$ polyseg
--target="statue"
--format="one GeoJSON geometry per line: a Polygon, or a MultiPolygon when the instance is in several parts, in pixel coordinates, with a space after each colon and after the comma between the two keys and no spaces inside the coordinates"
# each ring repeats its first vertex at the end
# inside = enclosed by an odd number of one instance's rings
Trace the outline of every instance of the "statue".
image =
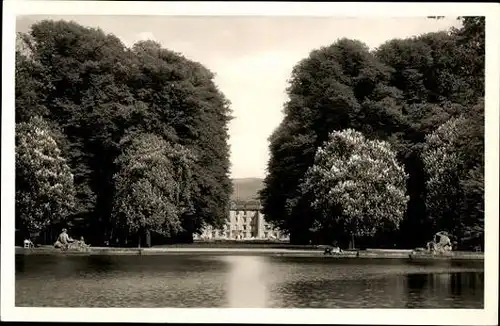
{"type": "Polygon", "coordinates": [[[449,236],[447,232],[443,231],[440,231],[435,234],[433,238],[433,241],[428,242],[426,248],[427,246],[427,251],[433,254],[444,254],[452,251],[452,243],[449,236]]]}
{"type": "Polygon", "coordinates": [[[59,248],[62,250],[68,250],[71,243],[75,242],[74,241],[73,239],[69,237],[68,233],[66,228],[63,228],[61,233],[58,237],[54,245],[55,248],[59,248]]]}

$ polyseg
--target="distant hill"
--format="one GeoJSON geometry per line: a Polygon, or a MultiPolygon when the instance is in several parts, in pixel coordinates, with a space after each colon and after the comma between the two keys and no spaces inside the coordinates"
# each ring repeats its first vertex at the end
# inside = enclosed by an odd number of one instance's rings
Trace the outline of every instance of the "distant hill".
{"type": "Polygon", "coordinates": [[[233,182],[233,192],[231,198],[232,200],[245,201],[256,200],[258,197],[258,192],[263,186],[263,179],[259,178],[237,178],[232,180],[233,182]]]}

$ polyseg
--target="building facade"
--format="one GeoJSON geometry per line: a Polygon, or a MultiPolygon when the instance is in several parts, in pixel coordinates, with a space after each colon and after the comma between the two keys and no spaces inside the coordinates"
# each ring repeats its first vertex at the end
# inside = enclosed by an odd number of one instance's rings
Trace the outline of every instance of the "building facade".
{"type": "Polygon", "coordinates": [[[216,229],[210,226],[207,226],[200,235],[196,234],[194,236],[194,240],[280,240],[284,241],[288,240],[288,237],[273,229],[270,224],[265,222],[264,216],[261,212],[261,207],[259,202],[254,201],[252,202],[232,202],[228,218],[224,226],[220,229],[216,229]]]}

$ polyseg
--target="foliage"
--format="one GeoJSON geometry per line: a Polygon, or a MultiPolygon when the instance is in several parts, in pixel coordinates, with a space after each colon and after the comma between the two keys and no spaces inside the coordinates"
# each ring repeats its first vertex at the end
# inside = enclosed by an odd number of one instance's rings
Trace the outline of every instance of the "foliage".
{"type": "Polygon", "coordinates": [[[426,183],[427,189],[426,204],[434,229],[447,229],[461,241],[467,240],[478,240],[482,235],[484,227],[484,140],[484,127],[483,116],[484,108],[482,104],[478,104],[472,109],[470,114],[454,118],[443,124],[434,132],[426,137],[426,142],[422,156],[428,178],[426,183]]]}
{"type": "MultiPolygon", "coordinates": [[[[75,199],[74,220],[79,220],[90,241],[97,244],[109,238],[114,226],[128,223],[114,214],[115,201],[127,195],[124,179],[114,180],[113,175],[126,175],[131,167],[122,161],[131,145],[131,135],[150,135],[166,142],[165,146],[177,154],[179,146],[197,159],[189,164],[189,208],[182,202],[162,206],[173,228],[166,230],[152,222],[153,227],[169,235],[176,233],[179,240],[187,240],[205,224],[220,225],[227,216],[230,196],[228,126],[230,119],[229,103],[213,82],[213,74],[203,66],[167,49],[152,41],[140,42],[127,49],[116,36],[71,22],[59,21],[42,21],[33,25],[28,33],[18,35],[16,51],[16,123],[28,123],[34,115],[43,118],[74,176],[75,199]]],[[[313,51],[293,69],[287,91],[289,99],[284,108],[285,118],[270,138],[270,156],[267,175],[260,195],[267,220],[290,235],[293,243],[307,243],[310,237],[309,231],[322,216],[311,208],[309,199],[300,186],[308,170],[313,166],[317,149],[328,139],[331,132],[350,128],[364,134],[367,139],[376,139],[389,142],[409,175],[407,185],[408,205],[399,235],[401,245],[421,246],[438,214],[428,200],[431,219],[426,217],[426,166],[422,159],[422,152],[427,153],[426,137],[451,119],[465,119],[452,146],[460,153],[456,162],[461,168],[456,188],[460,189],[462,201],[451,214],[461,223],[464,237],[480,238],[484,222],[483,203],[484,157],[484,106],[480,101],[484,94],[484,17],[461,17],[462,27],[445,32],[427,34],[404,40],[391,40],[373,51],[359,41],[341,39],[331,45],[313,51]]],[[[133,188],[164,204],[154,182],[142,177],[133,182],[133,188]]],[[[172,182],[163,186],[168,190],[175,184],[187,184],[172,170],[153,169],[147,173],[165,173],[172,182]]],[[[134,197],[138,205],[147,205],[140,197],[134,197]]]]}
{"type": "Polygon", "coordinates": [[[459,55],[461,73],[469,82],[474,93],[474,98],[479,98],[484,97],[485,77],[485,72],[484,68],[485,64],[485,17],[479,16],[471,16],[467,17],[461,17],[462,25],[462,28],[452,30],[457,39],[459,55]]]}
{"type": "MultiPolygon", "coordinates": [[[[387,241],[407,247],[421,246],[431,235],[431,220],[427,219],[425,169],[421,156],[426,136],[451,119],[464,115],[470,120],[475,109],[476,116],[481,116],[481,104],[477,105],[484,95],[484,17],[461,17],[462,27],[445,32],[430,33],[411,38],[390,40],[371,52],[359,41],[342,39],[329,46],[314,50],[294,67],[288,90],[289,99],[284,105],[284,119],[269,139],[270,157],[264,187],[260,194],[266,219],[283,230],[291,233],[291,241],[295,243],[307,243],[311,237],[309,230],[314,228],[313,221],[318,220],[317,213],[311,209],[307,195],[302,193],[299,186],[307,171],[313,164],[316,150],[327,138],[329,133],[350,128],[363,133],[367,138],[388,141],[396,152],[398,160],[409,176],[407,181],[408,205],[399,232],[386,236],[387,241]]],[[[483,120],[477,119],[467,128],[475,136],[469,140],[476,144],[469,147],[470,156],[482,157],[481,152],[483,120]]],[[[474,216],[480,201],[478,182],[464,182],[471,188],[467,208],[469,216],[474,216]]],[[[476,172],[470,172],[476,180],[481,180],[482,163],[478,163],[476,172]]],[[[481,216],[471,217],[475,222],[469,225],[481,225],[481,216]]]]}
{"type": "Polygon", "coordinates": [[[74,201],[74,193],[73,176],[52,134],[49,126],[42,118],[35,116],[27,122],[19,123],[16,127],[16,223],[26,233],[37,233],[45,230],[52,225],[63,221],[72,212],[74,201]]]}
{"type": "Polygon", "coordinates": [[[459,118],[450,120],[427,137],[425,147],[422,156],[428,178],[427,183],[427,190],[426,205],[431,217],[434,221],[434,229],[449,229],[457,224],[456,216],[447,216],[456,212],[460,195],[459,178],[461,160],[460,153],[456,151],[456,144],[458,136],[458,127],[464,123],[463,119],[459,118]]]}
{"type": "Polygon", "coordinates": [[[122,150],[121,140],[130,133],[150,133],[166,139],[172,145],[181,145],[198,157],[192,168],[194,184],[192,188],[193,214],[184,214],[181,223],[187,234],[198,231],[204,223],[218,224],[226,215],[231,189],[229,175],[229,151],[227,125],[230,119],[229,103],[213,83],[213,74],[200,64],[186,59],[179,54],[170,51],[151,41],[141,42],[127,49],[116,36],[105,33],[99,29],[83,27],[73,22],[45,20],[32,25],[28,33],[19,35],[16,65],[16,119],[21,122],[36,114],[42,115],[54,129],[61,130],[61,148],[75,177],[76,199],[75,217],[82,221],[80,226],[92,243],[101,243],[109,238],[113,228],[110,220],[113,208],[114,188],[113,175],[119,171],[115,163],[122,150]]]}
{"type": "MultiPolygon", "coordinates": [[[[425,176],[421,154],[425,136],[433,132],[441,125],[450,119],[468,113],[484,95],[484,17],[461,17],[463,27],[446,32],[432,33],[404,40],[392,40],[381,46],[374,54],[383,62],[394,68],[390,84],[404,92],[405,104],[403,110],[412,128],[405,132],[409,145],[403,150],[405,167],[410,176],[408,187],[410,199],[405,220],[402,226],[400,240],[414,246],[420,246],[431,234],[432,225],[426,217],[427,211],[425,204],[426,192],[425,176]],[[468,69],[474,67],[473,71],[468,69]]],[[[481,154],[479,145],[475,153],[481,154]]]]}
{"type": "MultiPolygon", "coordinates": [[[[65,136],[66,142],[63,150],[74,175],[76,193],[76,216],[84,220],[90,242],[94,242],[103,235],[94,231],[106,229],[104,218],[108,215],[111,197],[111,173],[114,156],[118,150],[116,144],[121,135],[118,128],[115,124],[117,113],[132,101],[122,82],[124,78],[125,49],[119,39],[113,36],[104,34],[101,30],[86,28],[72,22],[63,22],[43,21],[33,25],[29,33],[22,36],[30,55],[31,66],[23,66],[23,61],[18,61],[17,65],[24,69],[29,69],[31,76],[31,82],[45,85],[45,92],[40,97],[41,104],[45,109],[44,118],[59,128],[65,136]]],[[[31,85],[16,79],[16,86],[23,92],[35,91],[38,95],[41,91],[37,89],[32,90],[31,85]]],[[[20,117],[32,115],[30,111],[25,112],[23,107],[16,107],[16,115],[20,117]]]]}
{"type": "Polygon", "coordinates": [[[229,197],[232,189],[229,177],[229,148],[228,141],[229,103],[212,82],[213,74],[201,65],[190,61],[179,55],[165,49],[155,42],[138,42],[132,49],[138,61],[139,70],[131,80],[135,96],[145,107],[134,119],[135,126],[142,125],[146,131],[152,131],[184,146],[195,154],[198,159],[193,168],[193,178],[196,183],[193,190],[195,213],[184,218],[183,225],[188,233],[198,231],[204,223],[218,225],[225,221],[228,211],[229,197]]]}
{"type": "Polygon", "coordinates": [[[313,163],[316,150],[327,139],[330,131],[351,128],[361,131],[370,138],[388,139],[392,135],[397,135],[407,128],[407,124],[402,114],[400,100],[401,92],[389,85],[391,69],[377,61],[370,53],[366,45],[356,41],[343,39],[330,46],[311,52],[310,56],[297,64],[293,71],[288,90],[289,100],[285,105],[285,118],[270,138],[271,157],[268,168],[269,172],[264,182],[265,186],[261,193],[265,215],[267,220],[282,229],[291,231],[292,241],[305,243],[308,236],[304,231],[310,229],[313,218],[303,218],[312,214],[307,201],[302,195],[299,188],[300,181],[308,169],[313,163]]]}
{"type": "Polygon", "coordinates": [[[116,160],[120,171],[114,176],[116,190],[114,212],[114,223],[117,228],[126,229],[129,234],[136,234],[142,231],[151,230],[170,237],[176,235],[181,229],[181,222],[182,214],[191,212],[192,208],[191,189],[193,180],[191,174],[192,163],[194,159],[190,152],[179,145],[173,146],[160,137],[153,134],[136,134],[125,137],[121,143],[124,149],[122,153],[116,160]]]}
{"type": "Polygon", "coordinates": [[[396,156],[387,142],[375,140],[367,140],[362,134],[351,129],[347,129],[341,132],[337,131],[330,134],[329,139],[323,146],[318,148],[314,164],[307,172],[301,185],[302,190],[311,200],[311,207],[315,210],[320,212],[321,220],[317,221],[321,227],[331,229],[339,228],[357,236],[374,236],[378,231],[398,229],[400,221],[402,220],[408,199],[405,193],[407,175],[397,161],[396,156]]]}

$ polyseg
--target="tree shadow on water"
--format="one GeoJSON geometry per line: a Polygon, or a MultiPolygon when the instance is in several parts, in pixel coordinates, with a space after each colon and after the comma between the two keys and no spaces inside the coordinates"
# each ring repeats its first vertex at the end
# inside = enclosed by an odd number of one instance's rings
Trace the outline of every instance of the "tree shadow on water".
{"type": "Polygon", "coordinates": [[[411,274],[407,275],[407,287],[409,291],[417,292],[419,293],[423,291],[427,284],[429,275],[427,274],[411,274]]]}
{"type": "Polygon", "coordinates": [[[452,295],[457,296],[462,296],[466,294],[474,295],[483,294],[484,292],[484,273],[472,272],[465,273],[452,273],[450,281],[451,285],[450,287],[452,295]]]}
{"type": "Polygon", "coordinates": [[[113,270],[117,268],[117,266],[116,262],[114,262],[112,258],[108,256],[87,256],[85,260],[85,264],[83,270],[86,271],[90,271],[100,273],[105,273],[113,270]]]}
{"type": "Polygon", "coordinates": [[[481,281],[481,274],[473,272],[469,273],[459,272],[455,273],[437,273],[415,274],[409,274],[406,278],[407,299],[406,308],[451,308],[475,306],[480,302],[484,289],[484,285],[481,281]]]}

